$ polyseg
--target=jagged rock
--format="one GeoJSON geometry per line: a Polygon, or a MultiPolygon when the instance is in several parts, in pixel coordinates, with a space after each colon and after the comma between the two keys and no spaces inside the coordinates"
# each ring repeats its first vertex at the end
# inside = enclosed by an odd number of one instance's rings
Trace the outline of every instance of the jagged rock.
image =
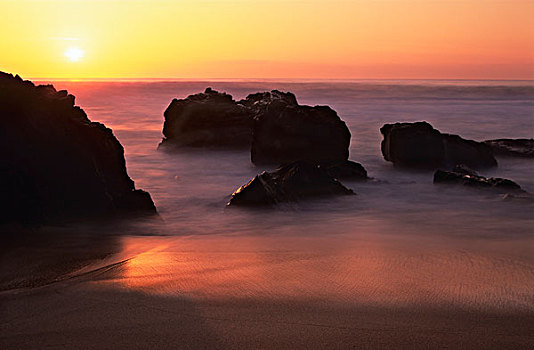
{"type": "Polygon", "coordinates": [[[434,183],[456,184],[473,187],[490,188],[506,191],[512,191],[523,192],[520,186],[516,183],[510,180],[501,178],[487,178],[479,175],[475,172],[463,166],[457,166],[451,171],[437,170],[434,174],[434,183]]]}
{"type": "Polygon", "coordinates": [[[253,110],[256,115],[263,111],[270,105],[274,103],[285,105],[298,105],[296,97],[293,93],[289,92],[282,92],[278,90],[273,90],[269,92],[261,92],[250,94],[244,99],[238,102],[241,104],[253,110]]]}
{"type": "Polygon", "coordinates": [[[458,164],[460,165],[456,165],[452,170],[452,172],[459,174],[472,176],[476,176],[476,177],[480,176],[479,173],[463,164],[458,164]]]}
{"type": "Polygon", "coordinates": [[[174,99],[164,113],[165,120],[163,130],[164,138],[161,144],[166,146],[211,147],[249,148],[251,142],[252,114],[249,109],[233,100],[231,95],[207,88],[205,92],[189,96],[185,99],[174,99]]]}
{"type": "Polygon", "coordinates": [[[250,182],[236,190],[228,204],[232,206],[241,206],[272,205],[281,202],[296,201],[308,198],[325,196],[354,194],[352,190],[348,189],[317,166],[306,162],[298,161],[280,167],[272,173],[264,172],[253,178],[250,182]]]}
{"type": "Polygon", "coordinates": [[[482,142],[490,147],[495,155],[502,156],[516,157],[533,158],[534,156],[534,139],[501,139],[489,140],[482,142]]]}
{"type": "Polygon", "coordinates": [[[491,148],[483,143],[464,139],[457,135],[443,134],[426,122],[417,122],[413,123],[405,123],[385,124],[380,130],[384,138],[381,144],[382,153],[385,159],[392,162],[397,166],[434,169],[439,168],[450,168],[457,164],[464,164],[473,168],[484,168],[497,166],[497,162],[493,156],[491,148]]]}
{"type": "Polygon", "coordinates": [[[323,165],[319,166],[328,173],[327,174],[336,179],[355,180],[362,181],[369,180],[367,172],[363,166],[359,163],[351,161],[346,161],[338,163],[323,165]]]}
{"type": "Polygon", "coordinates": [[[84,218],[109,218],[136,213],[156,213],[155,207],[148,193],[135,189],[133,181],[127,176],[123,148],[110,129],[99,123],[91,122],[81,108],[74,105],[74,97],[65,91],[56,91],[52,85],[36,86],[31,81],[24,81],[18,76],[0,72],[0,172],[0,222],[50,222],[84,218]]]}
{"type": "Polygon", "coordinates": [[[302,106],[298,104],[295,96],[291,93],[285,93],[276,90],[252,94],[237,103],[229,94],[220,93],[208,88],[204,93],[192,95],[182,100],[174,99],[165,112],[164,137],[161,145],[215,147],[232,147],[251,148],[251,159],[253,163],[279,164],[299,160],[306,160],[316,163],[342,162],[348,159],[348,148],[350,141],[350,131],[334,110],[326,106],[302,106]]]}

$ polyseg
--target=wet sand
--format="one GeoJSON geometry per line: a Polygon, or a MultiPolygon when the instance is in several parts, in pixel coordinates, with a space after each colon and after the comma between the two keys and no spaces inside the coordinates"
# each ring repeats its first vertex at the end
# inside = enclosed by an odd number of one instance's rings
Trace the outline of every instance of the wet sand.
{"type": "Polygon", "coordinates": [[[122,348],[247,349],[426,349],[446,348],[461,349],[528,349],[534,344],[534,263],[531,240],[426,239],[377,235],[356,238],[340,234],[334,234],[328,237],[219,235],[215,236],[109,236],[90,246],[84,236],[62,240],[46,249],[36,248],[44,243],[38,239],[33,239],[2,255],[0,348],[7,349],[77,348],[82,349],[122,348]],[[35,282],[35,273],[51,270],[53,265],[57,275],[35,282]]]}

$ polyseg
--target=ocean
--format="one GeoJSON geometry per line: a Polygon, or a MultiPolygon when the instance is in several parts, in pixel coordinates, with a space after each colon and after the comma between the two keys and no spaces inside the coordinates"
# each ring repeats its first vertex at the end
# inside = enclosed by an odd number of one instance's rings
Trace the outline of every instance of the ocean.
{"type": "MultiPolygon", "coordinates": [[[[377,222],[390,224],[396,229],[383,232],[394,235],[439,236],[482,237],[489,239],[529,237],[532,232],[532,208],[523,204],[503,202],[498,195],[462,188],[437,186],[432,183],[432,172],[416,172],[397,169],[383,159],[380,150],[381,135],[378,129],[385,123],[420,121],[425,120],[441,131],[480,141],[497,138],[534,138],[534,82],[442,81],[357,81],[348,82],[53,82],[57,89],[66,89],[76,96],[76,104],[82,107],[92,121],[102,122],[112,130],[124,147],[128,172],[138,187],[151,193],[159,212],[166,223],[165,235],[209,235],[233,232],[252,234],[283,233],[289,230],[294,234],[311,235],[345,232],[356,234],[365,226],[377,222]],[[232,94],[237,101],[250,93],[275,89],[294,92],[300,104],[330,105],[351,130],[350,159],[362,164],[374,180],[367,183],[344,181],[358,195],[354,197],[310,201],[259,212],[224,207],[231,193],[259,173],[273,168],[257,167],[250,163],[250,151],[214,151],[198,149],[167,153],[156,149],[162,137],[163,113],[173,98],[184,98],[190,94],[202,92],[207,86],[232,94]]],[[[499,167],[481,173],[486,176],[508,178],[517,182],[527,191],[534,192],[534,160],[498,158],[499,167]]]]}

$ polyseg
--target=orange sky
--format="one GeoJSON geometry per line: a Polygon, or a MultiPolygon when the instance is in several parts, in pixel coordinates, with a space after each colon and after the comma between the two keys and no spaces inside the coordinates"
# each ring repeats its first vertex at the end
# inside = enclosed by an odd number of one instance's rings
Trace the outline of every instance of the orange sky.
{"type": "Polygon", "coordinates": [[[0,0],[0,70],[21,74],[24,78],[183,78],[273,78],[344,79],[373,78],[396,79],[404,78],[427,79],[534,79],[534,1],[509,0],[505,1],[477,0],[451,1],[416,0],[351,0],[47,0],[0,0]]]}

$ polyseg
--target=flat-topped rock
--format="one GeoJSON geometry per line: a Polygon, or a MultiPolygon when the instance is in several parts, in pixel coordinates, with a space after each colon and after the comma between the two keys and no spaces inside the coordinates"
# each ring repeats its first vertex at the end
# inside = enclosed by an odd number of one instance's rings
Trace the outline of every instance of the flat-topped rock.
{"type": "Polygon", "coordinates": [[[233,206],[256,206],[273,205],[282,202],[297,201],[309,198],[340,195],[347,195],[354,194],[352,190],[348,189],[317,166],[310,163],[299,161],[282,166],[272,173],[264,172],[256,176],[248,183],[240,187],[233,193],[228,205],[233,206]]]}
{"type": "Polygon", "coordinates": [[[500,139],[490,140],[484,141],[484,144],[488,145],[492,150],[495,155],[500,156],[515,157],[530,158],[534,158],[534,139],[500,139]]]}
{"type": "Polygon", "coordinates": [[[50,222],[79,219],[113,218],[126,215],[155,214],[156,210],[149,194],[141,190],[136,190],[126,171],[123,148],[110,129],[99,123],[91,122],[81,108],[74,105],[75,97],[64,91],[57,91],[52,85],[38,86],[17,76],[0,72],[0,171],[0,222],[50,222]]]}
{"type": "Polygon", "coordinates": [[[476,169],[493,167],[498,165],[489,146],[483,143],[464,139],[457,135],[449,134],[444,134],[435,129],[428,122],[416,122],[414,123],[405,123],[385,124],[380,130],[383,136],[383,140],[381,144],[381,150],[385,160],[393,162],[397,166],[404,167],[433,169],[442,168],[450,169],[457,164],[463,164],[476,169]]]}

